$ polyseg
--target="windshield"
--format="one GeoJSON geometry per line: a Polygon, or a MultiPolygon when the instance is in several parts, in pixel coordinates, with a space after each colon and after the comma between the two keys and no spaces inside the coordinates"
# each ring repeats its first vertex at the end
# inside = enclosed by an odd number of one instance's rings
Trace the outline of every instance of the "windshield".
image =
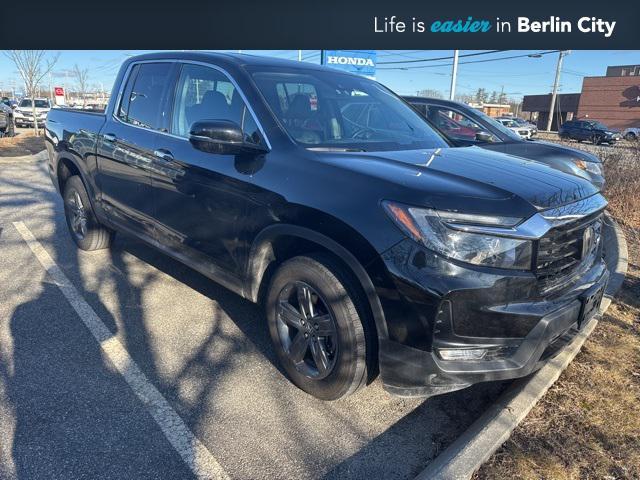
{"type": "MultiPolygon", "coordinates": [[[[38,108],[49,108],[49,106],[48,101],[44,100],[40,100],[36,99],[35,102],[35,107],[38,108]]],[[[30,99],[23,99],[20,103],[20,107],[24,108],[28,107],[32,107],[32,104],[30,99]]]]}
{"type": "Polygon", "coordinates": [[[293,139],[306,148],[368,151],[401,150],[447,147],[446,141],[417,113],[388,90],[376,82],[363,78],[330,71],[308,70],[260,69],[251,73],[259,89],[280,122],[293,139]]]}
{"type": "Polygon", "coordinates": [[[609,128],[605,125],[599,122],[591,122],[591,126],[594,128],[604,130],[608,130],[609,128]]]}

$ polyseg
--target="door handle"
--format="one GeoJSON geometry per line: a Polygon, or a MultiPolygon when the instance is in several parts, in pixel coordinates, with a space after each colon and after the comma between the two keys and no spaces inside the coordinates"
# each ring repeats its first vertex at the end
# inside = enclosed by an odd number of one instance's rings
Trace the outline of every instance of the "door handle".
{"type": "Polygon", "coordinates": [[[166,162],[172,162],[174,159],[173,155],[167,150],[163,149],[159,149],[154,151],[154,156],[166,162]]]}
{"type": "Polygon", "coordinates": [[[104,134],[103,137],[104,141],[111,142],[115,142],[117,138],[116,137],[114,134],[104,134]]]}

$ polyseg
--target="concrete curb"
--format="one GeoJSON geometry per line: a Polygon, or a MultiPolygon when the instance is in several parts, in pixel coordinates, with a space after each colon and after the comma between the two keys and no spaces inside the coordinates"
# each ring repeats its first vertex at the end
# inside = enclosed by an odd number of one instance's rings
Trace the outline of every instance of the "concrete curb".
{"type": "MultiPolygon", "coordinates": [[[[515,381],[482,416],[475,421],[471,426],[421,472],[417,475],[416,480],[447,479],[468,479],[509,437],[511,433],[559,377],[563,371],[579,352],[582,346],[597,324],[597,320],[591,322],[573,341],[567,348],[532,376],[515,381]]],[[[627,270],[628,254],[624,234],[612,217],[606,215],[603,236],[605,255],[605,260],[610,269],[611,275],[600,310],[600,315],[610,306],[612,299],[622,285],[627,270]]]]}
{"type": "Polygon", "coordinates": [[[0,157],[0,164],[5,163],[35,163],[43,161],[47,159],[48,155],[46,150],[42,150],[42,151],[36,154],[30,155],[11,157],[0,157]]]}

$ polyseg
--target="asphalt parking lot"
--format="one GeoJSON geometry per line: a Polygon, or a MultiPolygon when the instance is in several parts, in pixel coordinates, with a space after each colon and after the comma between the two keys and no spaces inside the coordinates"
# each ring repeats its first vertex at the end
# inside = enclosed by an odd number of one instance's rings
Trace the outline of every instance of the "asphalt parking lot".
{"type": "Polygon", "coordinates": [[[427,400],[394,398],[385,393],[378,381],[349,398],[329,403],[318,401],[292,386],[277,367],[261,309],[139,242],[119,235],[110,250],[94,253],[78,252],[68,235],[61,204],[41,163],[0,162],[0,414],[0,478],[190,478],[194,477],[265,478],[412,478],[479,416],[505,385],[487,384],[427,400]],[[88,329],[102,324],[103,337],[88,329]]]}

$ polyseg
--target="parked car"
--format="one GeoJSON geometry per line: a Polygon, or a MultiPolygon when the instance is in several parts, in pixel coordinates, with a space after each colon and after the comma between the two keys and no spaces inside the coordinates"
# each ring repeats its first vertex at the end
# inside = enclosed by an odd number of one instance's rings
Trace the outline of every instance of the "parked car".
{"type": "Polygon", "coordinates": [[[40,125],[44,125],[46,119],[51,107],[49,100],[45,98],[35,98],[35,120],[34,117],[33,105],[30,98],[25,98],[20,101],[14,113],[16,126],[21,127],[32,127],[36,121],[40,125]]]}
{"type": "Polygon", "coordinates": [[[618,130],[609,129],[607,126],[597,121],[589,120],[572,120],[561,125],[558,131],[559,137],[563,139],[573,139],[579,142],[586,140],[591,142],[596,145],[603,143],[613,144],[622,138],[618,130]]]}
{"type": "Polygon", "coordinates": [[[9,105],[8,107],[3,100],[0,104],[0,137],[13,136],[15,132],[14,129],[13,110],[9,105]]]}
{"type": "Polygon", "coordinates": [[[475,145],[482,148],[541,162],[561,171],[587,179],[600,189],[604,187],[605,180],[602,163],[597,156],[580,150],[549,142],[525,140],[511,129],[480,111],[463,103],[440,99],[420,97],[403,97],[409,103],[436,126],[443,135],[456,146],[468,146],[475,145]],[[472,135],[460,136],[458,133],[433,122],[433,118],[438,118],[443,115],[470,128],[476,133],[472,135]]]}
{"type": "Polygon", "coordinates": [[[528,126],[522,126],[517,123],[513,120],[508,118],[496,118],[496,122],[497,121],[506,127],[510,129],[524,139],[531,139],[533,136],[533,129],[528,126]]]}
{"type": "Polygon", "coordinates": [[[640,139],[640,128],[636,127],[632,127],[625,129],[621,134],[623,138],[629,141],[635,141],[639,139],[640,139]]]}
{"type": "Polygon", "coordinates": [[[372,381],[378,369],[385,389],[400,396],[441,394],[482,381],[520,377],[536,370],[570,342],[596,313],[609,275],[602,259],[602,215],[607,201],[590,182],[541,164],[475,147],[455,148],[399,97],[376,81],[305,63],[250,56],[196,52],[153,53],[127,59],[119,72],[106,113],[54,108],[48,116],[45,136],[52,182],[61,193],[71,238],[83,251],[107,248],[115,231],[132,234],[251,301],[263,303],[273,347],[285,372],[298,387],[325,401],[343,397],[372,381]]]}
{"type": "Polygon", "coordinates": [[[524,119],[518,117],[510,116],[502,116],[498,117],[498,121],[503,119],[512,121],[520,127],[526,127],[530,129],[531,133],[529,137],[530,138],[538,134],[538,129],[536,125],[524,119]]]}

